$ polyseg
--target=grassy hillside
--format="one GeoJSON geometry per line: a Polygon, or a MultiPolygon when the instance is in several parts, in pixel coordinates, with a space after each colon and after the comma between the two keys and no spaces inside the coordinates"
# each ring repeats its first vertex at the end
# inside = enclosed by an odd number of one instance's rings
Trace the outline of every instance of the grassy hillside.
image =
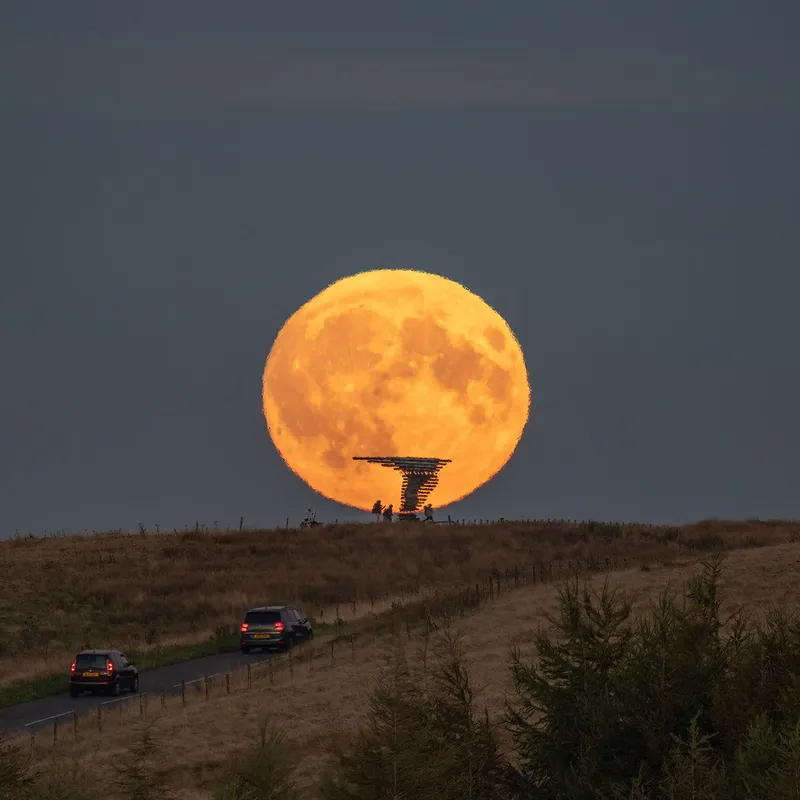
{"type": "Polygon", "coordinates": [[[116,646],[140,653],[230,639],[249,604],[293,601],[318,620],[348,619],[384,607],[391,599],[429,585],[468,584],[484,577],[489,570],[557,566],[592,558],[612,565],[671,560],[684,554],[788,542],[800,529],[796,522],[710,522],[678,528],[664,528],[633,524],[546,522],[511,522],[476,525],[341,525],[307,529],[127,534],[116,533],[48,538],[20,538],[0,542],[0,685],[62,671],[73,651],[84,646],[116,646]]]}
{"type": "MultiPolygon", "coordinates": [[[[207,798],[239,753],[253,749],[254,735],[265,720],[271,720],[288,735],[288,755],[302,755],[299,767],[300,797],[316,796],[311,788],[335,743],[359,747],[355,733],[369,718],[369,688],[374,687],[390,637],[375,642],[366,634],[355,649],[343,648],[333,661],[322,651],[311,665],[301,651],[293,672],[257,673],[249,690],[238,681],[230,695],[217,688],[207,701],[200,694],[191,697],[186,709],[175,699],[163,710],[155,704],[148,711],[157,748],[149,763],[178,797],[207,798]]],[[[521,662],[536,663],[540,655],[537,630],[551,630],[551,615],[563,610],[558,586],[539,582],[505,590],[472,613],[452,621],[451,631],[462,636],[464,663],[469,672],[479,716],[485,706],[500,750],[513,756],[513,742],[503,722],[506,697],[515,697],[510,655],[514,646],[521,662]]],[[[799,604],[796,588],[800,572],[800,543],[728,552],[718,585],[723,633],[728,636],[733,627],[724,621],[743,602],[757,621],[774,605],[791,613],[799,604]]],[[[46,771],[76,763],[83,788],[106,787],[109,799],[128,797],[112,786],[116,767],[143,734],[134,710],[129,717],[109,720],[101,733],[91,722],[82,727],[77,738],[67,730],[55,748],[45,734],[37,745],[33,763],[46,771]],[[55,753],[61,761],[50,761],[55,753]]],[[[676,588],[698,570],[699,555],[687,553],[669,564],[653,561],[609,574],[609,585],[630,598],[633,620],[645,614],[667,585],[676,588]]],[[[408,637],[402,634],[399,642],[413,662],[426,644],[420,627],[408,637]]],[[[683,659],[679,667],[687,672],[705,667],[683,659]]],[[[678,794],[673,796],[727,798],[727,794],[678,794]]],[[[590,583],[599,591],[605,576],[594,575],[590,583]]],[[[795,797],[768,792],[747,797],[795,797]]],[[[690,615],[683,624],[696,625],[702,623],[690,615]]],[[[696,642],[693,634],[684,644],[689,649],[696,642]]],[[[744,699],[744,686],[731,696],[744,699]]],[[[680,654],[669,646],[669,657],[680,658],[680,654]]],[[[650,798],[630,791],[624,797],[650,798]]]]}

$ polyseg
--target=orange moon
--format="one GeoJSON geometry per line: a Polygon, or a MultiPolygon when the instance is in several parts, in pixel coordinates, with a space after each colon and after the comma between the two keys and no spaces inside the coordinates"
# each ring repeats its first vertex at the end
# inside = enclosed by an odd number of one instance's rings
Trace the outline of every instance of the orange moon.
{"type": "Polygon", "coordinates": [[[531,389],[521,347],[506,321],[482,299],[451,279],[416,270],[373,270],[341,279],[311,299],[289,318],[276,337],[265,364],[262,386],[263,409],[272,441],[289,468],[315,490],[330,499],[368,511],[378,499],[399,509],[402,474],[389,468],[353,460],[353,456],[408,456],[452,459],[439,474],[439,483],[428,499],[435,507],[445,506],[468,495],[491,478],[506,464],[516,447],[528,419],[531,389]]]}

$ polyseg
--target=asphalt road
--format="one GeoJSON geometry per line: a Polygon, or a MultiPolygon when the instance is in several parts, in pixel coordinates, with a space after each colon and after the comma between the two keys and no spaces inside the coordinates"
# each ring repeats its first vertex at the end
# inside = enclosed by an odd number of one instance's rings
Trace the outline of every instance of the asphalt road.
{"type": "MultiPolygon", "coordinates": [[[[181,680],[191,681],[209,675],[224,673],[245,667],[249,663],[256,663],[275,656],[275,652],[254,651],[246,656],[238,652],[218,654],[145,671],[140,672],[140,692],[158,696],[163,689],[166,694],[179,693],[181,680]]],[[[102,703],[114,699],[109,696],[84,694],[72,699],[67,692],[46,698],[23,703],[0,710],[0,732],[11,733],[23,731],[34,732],[53,725],[53,721],[46,718],[75,711],[82,717],[102,703]]],[[[63,724],[71,724],[71,717],[64,717],[59,721],[63,724]]],[[[130,693],[122,692],[120,698],[130,697],[130,693]]],[[[149,702],[155,702],[151,696],[149,702]]]]}

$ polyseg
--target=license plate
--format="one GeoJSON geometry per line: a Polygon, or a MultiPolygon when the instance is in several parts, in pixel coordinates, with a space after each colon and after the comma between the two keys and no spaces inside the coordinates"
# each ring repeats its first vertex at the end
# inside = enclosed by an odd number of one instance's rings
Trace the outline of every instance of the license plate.
{"type": "Polygon", "coordinates": [[[99,677],[99,672],[95,671],[91,671],[89,672],[85,672],[83,673],[83,677],[99,677]]]}
{"type": "Polygon", "coordinates": [[[257,639],[265,639],[270,638],[271,634],[254,634],[254,638],[257,639]]]}

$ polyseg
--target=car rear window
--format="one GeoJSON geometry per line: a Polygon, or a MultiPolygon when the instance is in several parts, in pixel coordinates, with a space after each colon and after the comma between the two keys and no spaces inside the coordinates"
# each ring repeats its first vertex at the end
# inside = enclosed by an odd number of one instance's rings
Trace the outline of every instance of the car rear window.
{"type": "Polygon", "coordinates": [[[245,622],[251,624],[273,624],[281,620],[281,614],[277,611],[260,611],[258,612],[248,612],[245,617],[245,622]]]}
{"type": "Polygon", "coordinates": [[[105,669],[108,658],[106,654],[79,654],[76,658],[76,667],[93,668],[100,668],[105,669]]]}

